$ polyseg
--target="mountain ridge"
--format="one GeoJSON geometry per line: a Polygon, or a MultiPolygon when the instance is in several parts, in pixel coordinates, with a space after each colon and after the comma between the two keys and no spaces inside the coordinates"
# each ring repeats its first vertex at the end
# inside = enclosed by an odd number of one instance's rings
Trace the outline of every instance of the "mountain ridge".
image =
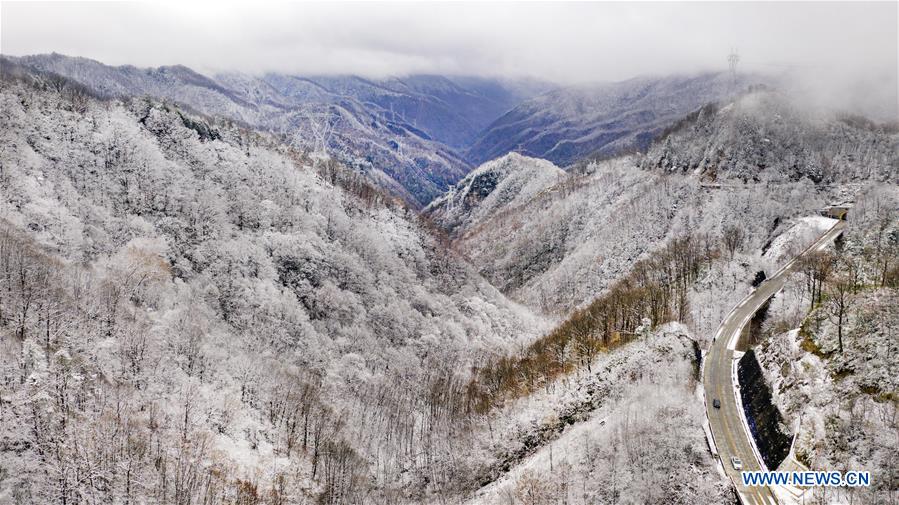
{"type": "Polygon", "coordinates": [[[515,151],[531,156],[547,159],[560,166],[566,166],[589,155],[599,154],[612,155],[645,148],[669,124],[707,103],[735,96],[744,91],[749,84],[765,80],[758,76],[738,76],[735,81],[728,73],[705,73],[695,75],[641,76],[623,81],[580,85],[561,88],[544,93],[522,103],[498,119],[483,132],[465,154],[474,163],[483,162],[505,152],[515,151]]]}
{"type": "Polygon", "coordinates": [[[48,55],[0,56],[6,62],[31,70],[55,73],[87,87],[103,97],[119,97],[148,95],[177,102],[203,114],[228,118],[258,128],[282,134],[295,146],[312,151],[327,152],[359,171],[381,173],[373,180],[393,179],[384,187],[417,206],[424,206],[470,170],[471,166],[457,151],[473,138],[481,127],[520,101],[551,86],[540,82],[481,79],[476,77],[410,76],[379,81],[356,76],[298,76],[272,73],[256,76],[231,72],[207,76],[181,65],[175,65],[141,69],[130,65],[112,66],[90,59],[53,53],[48,55]]]}
{"type": "Polygon", "coordinates": [[[483,164],[473,170],[443,195],[430,203],[422,212],[452,234],[457,228],[470,229],[494,213],[527,202],[538,192],[557,183],[565,176],[565,172],[546,160],[528,157],[513,152],[483,164]]]}

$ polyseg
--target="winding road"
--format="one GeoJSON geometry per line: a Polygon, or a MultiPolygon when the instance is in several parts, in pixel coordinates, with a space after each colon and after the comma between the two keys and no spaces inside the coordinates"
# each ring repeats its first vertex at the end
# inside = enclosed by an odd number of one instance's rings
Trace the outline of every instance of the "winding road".
{"type": "Polygon", "coordinates": [[[743,471],[761,470],[762,466],[754,451],[748,427],[742,419],[737,397],[738,391],[732,371],[735,349],[744,327],[760,307],[783,287],[790,274],[794,271],[800,258],[814,251],[822,250],[845,229],[845,221],[839,221],[801,254],[788,263],[756,289],[731,311],[719,327],[711,347],[705,356],[703,378],[708,419],[711,433],[725,472],[732,481],[742,504],[778,504],[778,499],[769,487],[742,487],[740,472],[732,468],[731,459],[734,455],[743,461],[743,471]],[[720,409],[713,408],[712,399],[720,400],[720,409]]]}

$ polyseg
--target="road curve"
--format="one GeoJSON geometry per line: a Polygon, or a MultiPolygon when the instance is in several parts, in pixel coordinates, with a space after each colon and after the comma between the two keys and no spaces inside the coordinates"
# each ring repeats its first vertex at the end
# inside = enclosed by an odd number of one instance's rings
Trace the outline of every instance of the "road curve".
{"type": "Polygon", "coordinates": [[[712,345],[706,354],[703,369],[703,380],[708,421],[715,444],[724,469],[733,482],[742,504],[777,504],[777,499],[769,487],[744,487],[741,482],[740,473],[732,468],[731,457],[736,456],[742,460],[744,471],[761,470],[761,465],[751,445],[749,429],[742,420],[736,397],[737,392],[732,372],[734,349],[739,336],[750,319],[765,302],[783,288],[789,275],[795,270],[799,258],[814,251],[822,250],[844,230],[845,222],[840,220],[814,243],[763,283],[731,311],[719,327],[712,345]],[[720,409],[713,408],[712,399],[720,399],[720,409]]]}

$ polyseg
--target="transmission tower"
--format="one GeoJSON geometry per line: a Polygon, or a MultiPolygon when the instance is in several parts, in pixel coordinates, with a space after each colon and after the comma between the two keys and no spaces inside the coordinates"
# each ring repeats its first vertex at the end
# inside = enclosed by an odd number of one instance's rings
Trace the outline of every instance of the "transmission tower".
{"type": "Polygon", "coordinates": [[[729,67],[731,74],[733,82],[736,83],[737,77],[737,65],[740,58],[738,53],[736,49],[732,48],[728,58],[729,67]]]}

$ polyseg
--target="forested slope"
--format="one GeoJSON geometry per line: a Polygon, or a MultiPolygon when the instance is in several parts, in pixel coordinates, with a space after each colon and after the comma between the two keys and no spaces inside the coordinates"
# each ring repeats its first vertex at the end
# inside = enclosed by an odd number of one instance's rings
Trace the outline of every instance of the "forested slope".
{"type": "Polygon", "coordinates": [[[507,299],[446,249],[413,213],[336,164],[317,165],[262,135],[147,100],[98,101],[70,83],[6,78],[0,92],[0,214],[3,218],[0,234],[0,339],[3,345],[0,390],[0,501],[18,503],[301,503],[318,499],[330,503],[358,502],[364,496],[390,496],[414,482],[449,479],[444,461],[454,438],[466,430],[457,390],[475,353],[508,349],[532,338],[544,328],[544,322],[507,299]]]}
{"type": "Polygon", "coordinates": [[[894,357],[899,345],[899,310],[899,190],[891,186],[882,186],[863,195],[850,212],[847,231],[834,248],[808,258],[783,292],[775,297],[763,328],[763,339],[757,354],[773,393],[774,402],[783,414],[788,431],[796,435],[794,450],[798,459],[814,470],[865,470],[872,473],[871,488],[827,489],[817,495],[833,503],[862,502],[866,503],[889,502],[896,494],[899,482],[895,461],[899,454],[896,436],[899,424],[899,363],[894,357]]]}
{"type": "MultiPolygon", "coordinates": [[[[478,202],[491,203],[489,195],[481,196],[470,209],[438,200],[429,210],[458,236],[453,244],[495,285],[514,298],[537,309],[564,314],[602,292],[614,280],[627,273],[634,262],[666,242],[690,234],[720,236],[730,232],[736,249],[761,252],[793,217],[812,214],[831,201],[850,197],[858,186],[873,182],[894,181],[899,173],[899,135],[888,125],[879,125],[835,113],[804,110],[776,92],[763,90],[746,94],[726,107],[708,106],[687,117],[645,153],[585,164],[559,181],[545,181],[509,204],[478,208],[478,202]]],[[[541,161],[518,156],[513,173],[525,174],[541,161]]],[[[449,194],[462,193],[461,184],[449,194]]]]}
{"type": "Polygon", "coordinates": [[[180,65],[146,68],[107,65],[90,59],[55,54],[19,57],[1,57],[0,61],[6,73],[21,72],[61,76],[76,82],[104,97],[133,97],[150,96],[158,100],[167,100],[207,115],[226,118],[280,135],[295,148],[330,155],[369,177],[369,181],[415,205],[425,205],[464,175],[472,167],[454,150],[469,141],[481,128],[521,100],[546,89],[547,85],[537,82],[414,76],[401,79],[370,80],[355,76],[303,76],[273,73],[254,75],[233,72],[207,76],[180,65]]]}
{"type": "Polygon", "coordinates": [[[482,163],[510,152],[541,158],[566,167],[592,154],[607,157],[644,149],[674,122],[706,103],[733,98],[746,90],[748,86],[772,79],[758,75],[740,75],[736,83],[730,73],[702,73],[689,75],[643,76],[622,81],[571,86],[549,91],[524,102],[497,119],[476,138],[466,154],[472,162],[482,163]]]}
{"type": "Polygon", "coordinates": [[[799,106],[777,90],[750,93],[731,103],[705,106],[670,128],[669,134],[651,148],[641,163],[642,167],[673,172],[698,174],[707,181],[736,182],[780,182],[807,179],[817,183],[845,183],[855,181],[879,181],[895,183],[899,180],[899,125],[875,123],[865,118],[837,111],[829,111],[799,106]]]}
{"type": "Polygon", "coordinates": [[[566,173],[548,161],[525,157],[515,153],[511,153],[482,165],[468,174],[445,194],[434,201],[424,210],[424,214],[450,233],[458,229],[463,231],[473,228],[496,213],[506,212],[530,201],[537,193],[560,182],[566,173]]]}

